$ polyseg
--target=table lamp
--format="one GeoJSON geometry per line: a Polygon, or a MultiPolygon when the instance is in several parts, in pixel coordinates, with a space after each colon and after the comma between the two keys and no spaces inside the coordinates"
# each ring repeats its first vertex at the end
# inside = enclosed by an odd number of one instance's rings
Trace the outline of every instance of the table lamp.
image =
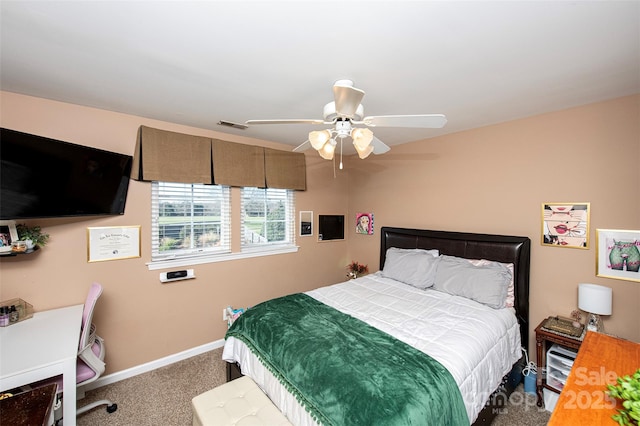
{"type": "Polygon", "coordinates": [[[592,331],[604,332],[604,327],[600,315],[612,315],[612,289],[608,287],[593,284],[579,283],[579,298],[578,307],[589,314],[588,320],[586,325],[586,329],[592,331]]]}

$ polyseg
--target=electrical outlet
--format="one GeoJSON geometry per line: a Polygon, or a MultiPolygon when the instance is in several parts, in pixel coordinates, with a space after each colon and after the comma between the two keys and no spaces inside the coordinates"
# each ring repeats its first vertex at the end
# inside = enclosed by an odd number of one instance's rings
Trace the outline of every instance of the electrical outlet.
{"type": "Polygon", "coordinates": [[[222,317],[223,321],[227,321],[228,317],[227,316],[227,309],[225,308],[223,308],[223,312],[222,317]]]}

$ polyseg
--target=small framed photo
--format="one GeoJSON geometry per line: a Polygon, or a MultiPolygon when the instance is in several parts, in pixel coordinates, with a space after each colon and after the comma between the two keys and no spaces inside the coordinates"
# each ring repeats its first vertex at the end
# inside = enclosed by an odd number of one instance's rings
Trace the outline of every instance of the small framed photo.
{"type": "Polygon", "coordinates": [[[567,203],[542,203],[542,233],[541,244],[545,246],[550,246],[572,248],[585,249],[589,249],[589,235],[590,203],[578,202],[571,202],[567,203]]]}
{"type": "Polygon", "coordinates": [[[14,241],[18,241],[18,237],[16,225],[15,221],[11,220],[0,220],[0,253],[6,253],[12,251],[12,244],[14,241]]]}
{"type": "Polygon", "coordinates": [[[626,230],[596,229],[596,276],[640,282],[640,231],[636,230],[626,230]]]}

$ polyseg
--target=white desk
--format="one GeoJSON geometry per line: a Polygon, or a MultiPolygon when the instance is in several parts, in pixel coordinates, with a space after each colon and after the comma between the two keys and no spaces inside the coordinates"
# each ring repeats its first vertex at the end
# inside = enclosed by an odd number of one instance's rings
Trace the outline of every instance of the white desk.
{"type": "Polygon", "coordinates": [[[0,327],[0,392],[52,377],[63,375],[64,404],[63,411],[65,426],[76,426],[76,364],[82,319],[83,304],[36,313],[31,318],[6,327],[0,327]]]}

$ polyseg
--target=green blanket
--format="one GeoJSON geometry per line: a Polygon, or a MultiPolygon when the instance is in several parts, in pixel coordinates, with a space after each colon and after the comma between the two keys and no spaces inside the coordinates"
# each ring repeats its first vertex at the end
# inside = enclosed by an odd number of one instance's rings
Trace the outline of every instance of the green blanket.
{"type": "Polygon", "coordinates": [[[326,425],[470,425],[459,389],[449,372],[438,362],[426,354],[359,320],[336,310],[304,294],[294,294],[262,303],[248,310],[237,319],[228,331],[226,337],[234,337],[244,342],[275,376],[297,399],[317,422],[326,425]]]}

